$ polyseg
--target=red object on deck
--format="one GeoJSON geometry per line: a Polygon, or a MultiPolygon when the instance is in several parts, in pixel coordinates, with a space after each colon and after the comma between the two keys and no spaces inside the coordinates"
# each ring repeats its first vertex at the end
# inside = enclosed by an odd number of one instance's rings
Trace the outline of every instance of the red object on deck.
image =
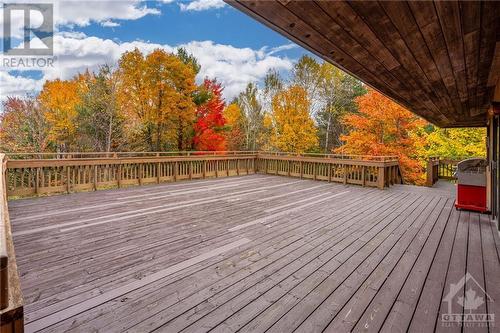
{"type": "Polygon", "coordinates": [[[480,186],[467,185],[457,184],[457,198],[455,204],[456,208],[469,210],[481,212],[483,213],[488,211],[487,204],[486,187],[480,186]]]}

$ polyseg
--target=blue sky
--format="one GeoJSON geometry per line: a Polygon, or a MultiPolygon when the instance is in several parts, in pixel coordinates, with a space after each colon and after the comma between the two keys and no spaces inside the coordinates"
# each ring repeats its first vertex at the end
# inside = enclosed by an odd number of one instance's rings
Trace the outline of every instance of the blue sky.
{"type": "Polygon", "coordinates": [[[156,2],[134,1],[54,1],[54,18],[56,26],[54,41],[54,49],[56,60],[54,68],[39,70],[14,70],[3,67],[0,76],[1,97],[38,92],[45,80],[58,78],[67,79],[87,68],[94,70],[101,64],[107,63],[113,65],[122,53],[136,47],[147,53],[158,47],[171,51],[180,46],[184,47],[198,58],[202,68],[198,80],[208,77],[216,77],[224,83],[226,99],[233,98],[249,81],[260,82],[269,68],[277,68],[285,77],[291,69],[293,62],[308,52],[275,32],[219,0],[188,0],[184,1],[168,0],[156,2]]]}

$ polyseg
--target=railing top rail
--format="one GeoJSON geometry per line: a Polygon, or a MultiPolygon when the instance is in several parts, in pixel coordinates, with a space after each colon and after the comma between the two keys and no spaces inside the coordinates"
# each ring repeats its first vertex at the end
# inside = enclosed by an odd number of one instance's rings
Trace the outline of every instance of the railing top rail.
{"type": "Polygon", "coordinates": [[[199,156],[197,155],[210,156],[241,155],[255,155],[255,154],[275,156],[284,156],[307,157],[323,158],[347,160],[378,161],[398,161],[398,156],[382,156],[364,155],[342,154],[297,153],[264,151],[175,151],[173,152],[78,152],[56,153],[7,153],[8,158],[13,160],[36,159],[65,159],[69,158],[73,159],[96,158],[112,158],[135,157],[157,157],[199,156]]]}
{"type": "Polygon", "coordinates": [[[379,161],[398,161],[398,156],[384,156],[366,155],[344,154],[331,154],[309,153],[301,153],[279,152],[270,152],[262,151],[258,153],[265,155],[284,156],[309,157],[324,158],[335,159],[352,160],[356,160],[379,161]]]}
{"type": "Polygon", "coordinates": [[[74,159],[81,158],[97,158],[101,157],[106,158],[137,157],[154,157],[177,156],[191,156],[202,155],[206,156],[233,155],[253,155],[257,153],[256,151],[174,151],[170,152],[75,152],[53,153],[38,153],[34,152],[30,153],[20,153],[14,152],[10,153],[6,153],[9,159],[61,159],[70,158],[74,159]]]}

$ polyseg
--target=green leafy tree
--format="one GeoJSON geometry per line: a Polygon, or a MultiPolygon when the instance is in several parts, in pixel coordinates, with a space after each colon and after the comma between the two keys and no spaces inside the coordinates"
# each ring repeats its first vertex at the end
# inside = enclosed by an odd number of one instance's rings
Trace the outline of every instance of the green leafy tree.
{"type": "Polygon", "coordinates": [[[429,157],[433,157],[434,156],[453,159],[459,159],[471,157],[482,157],[486,156],[486,128],[458,128],[444,129],[435,127],[431,125],[426,138],[426,145],[422,148],[426,151],[422,153],[429,157]]]}
{"type": "Polygon", "coordinates": [[[104,151],[121,150],[125,145],[124,130],[123,128],[124,120],[119,111],[116,93],[116,80],[110,66],[106,65],[100,67],[96,74],[87,75],[84,80],[86,87],[85,91],[82,95],[80,104],[78,107],[78,118],[79,144],[83,150],[104,151]]]}

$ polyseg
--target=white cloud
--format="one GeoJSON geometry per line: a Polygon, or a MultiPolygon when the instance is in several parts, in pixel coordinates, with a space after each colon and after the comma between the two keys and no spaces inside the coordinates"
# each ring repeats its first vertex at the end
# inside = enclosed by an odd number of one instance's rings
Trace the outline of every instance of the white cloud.
{"type": "MultiPolygon", "coordinates": [[[[148,7],[142,0],[104,0],[106,1],[90,0],[85,1],[77,0],[67,0],[63,1],[55,0],[44,1],[44,3],[54,3],[54,22],[56,26],[56,30],[62,27],[87,26],[94,22],[106,27],[117,26],[116,20],[136,20],[148,15],[161,15],[160,9],[148,7]]],[[[12,37],[23,38],[22,29],[16,28],[17,26],[22,27],[24,23],[24,14],[20,11],[13,11],[10,18],[13,29],[12,33],[12,37]]],[[[36,21],[41,20],[41,16],[39,12],[33,11],[33,26],[36,26],[36,21]]],[[[0,25],[3,25],[3,9],[0,7],[0,25]]],[[[9,1],[16,2],[28,3],[34,1],[27,0],[23,1],[9,1]]],[[[3,29],[0,29],[0,37],[3,37],[3,29]]]]}
{"type": "Polygon", "coordinates": [[[6,96],[24,96],[28,93],[39,91],[42,87],[44,80],[38,80],[21,76],[13,75],[5,71],[0,71],[0,87],[1,97],[2,101],[6,96]]]}
{"type": "Polygon", "coordinates": [[[110,20],[106,20],[106,21],[101,22],[101,26],[106,27],[116,27],[120,26],[120,24],[116,22],[110,20]]]}
{"type": "Polygon", "coordinates": [[[86,26],[93,22],[102,23],[114,20],[135,20],[143,17],[147,15],[159,15],[160,11],[155,8],[150,8],[139,0],[117,1],[111,1],[59,1],[55,2],[55,20],[57,25],[69,25],[86,26]]]}
{"type": "MultiPolygon", "coordinates": [[[[184,47],[197,58],[201,66],[201,70],[197,78],[198,82],[202,81],[204,77],[217,78],[224,86],[224,96],[229,100],[243,90],[248,82],[257,82],[261,80],[269,69],[274,68],[281,70],[289,70],[293,67],[291,60],[273,55],[275,48],[266,53],[267,48],[256,50],[249,48],[240,48],[229,45],[217,44],[211,41],[194,41],[184,44],[174,46],[137,41],[120,43],[109,39],[103,39],[96,37],[88,37],[83,34],[64,33],[54,36],[54,49],[57,60],[53,69],[46,69],[42,79],[32,82],[24,81],[15,91],[25,90],[27,92],[39,89],[45,80],[58,78],[69,79],[74,75],[87,69],[95,70],[102,64],[114,65],[123,53],[137,48],[146,54],[157,48],[162,48],[171,53],[178,47],[184,47]]],[[[3,97],[9,95],[9,91],[1,89],[3,97]]]]}
{"type": "Polygon", "coordinates": [[[180,2],[179,6],[182,11],[202,11],[212,9],[217,9],[221,8],[225,6],[225,2],[222,0],[194,0],[192,1],[191,1],[187,4],[180,2]]]}

